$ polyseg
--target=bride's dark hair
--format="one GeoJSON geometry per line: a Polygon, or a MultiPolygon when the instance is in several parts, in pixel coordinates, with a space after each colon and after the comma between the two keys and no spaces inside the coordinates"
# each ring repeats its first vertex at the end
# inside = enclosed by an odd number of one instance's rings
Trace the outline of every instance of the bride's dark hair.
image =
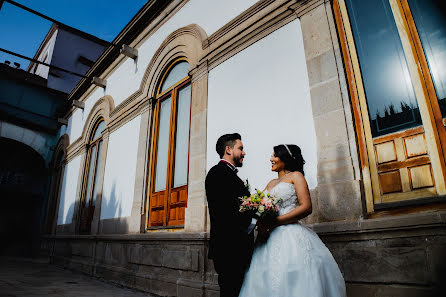
{"type": "Polygon", "coordinates": [[[289,144],[285,145],[281,144],[273,148],[275,156],[281,159],[285,164],[285,170],[301,172],[304,176],[304,171],[303,167],[305,162],[302,156],[301,149],[296,145],[289,144]]]}

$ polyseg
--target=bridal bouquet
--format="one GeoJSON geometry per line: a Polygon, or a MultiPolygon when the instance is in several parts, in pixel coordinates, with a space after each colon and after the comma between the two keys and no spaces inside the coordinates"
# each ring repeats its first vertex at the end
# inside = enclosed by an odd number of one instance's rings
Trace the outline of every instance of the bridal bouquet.
{"type": "Polygon", "coordinates": [[[249,196],[240,197],[241,203],[239,211],[241,212],[252,211],[260,218],[270,217],[274,217],[278,215],[278,204],[282,199],[274,196],[268,193],[264,193],[257,189],[254,193],[249,196]]]}

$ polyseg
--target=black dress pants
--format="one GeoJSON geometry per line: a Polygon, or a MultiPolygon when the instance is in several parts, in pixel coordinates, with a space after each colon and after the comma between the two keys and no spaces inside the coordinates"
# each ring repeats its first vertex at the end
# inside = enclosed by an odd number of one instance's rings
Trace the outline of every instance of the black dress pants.
{"type": "Polygon", "coordinates": [[[220,297],[238,297],[241,288],[243,283],[245,272],[248,267],[250,259],[239,259],[239,261],[232,259],[213,259],[214,267],[218,275],[218,281],[220,289],[220,297]]]}

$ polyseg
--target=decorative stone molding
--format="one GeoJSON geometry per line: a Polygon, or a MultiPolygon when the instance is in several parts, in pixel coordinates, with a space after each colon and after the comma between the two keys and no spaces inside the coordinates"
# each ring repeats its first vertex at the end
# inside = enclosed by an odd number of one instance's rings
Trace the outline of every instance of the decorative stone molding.
{"type": "Polygon", "coordinates": [[[114,101],[111,95],[106,95],[98,100],[94,105],[91,110],[86,120],[81,136],[75,141],[67,148],[67,160],[69,161],[76,156],[84,152],[86,144],[88,143],[88,138],[94,126],[95,121],[101,117],[102,117],[107,125],[107,127],[110,121],[110,116],[111,112],[115,109],[114,101]]]}

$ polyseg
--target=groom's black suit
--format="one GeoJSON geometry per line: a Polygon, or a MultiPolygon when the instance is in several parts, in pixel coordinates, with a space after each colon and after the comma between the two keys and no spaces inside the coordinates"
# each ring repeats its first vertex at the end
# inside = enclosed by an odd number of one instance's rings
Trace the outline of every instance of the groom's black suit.
{"type": "Polygon", "coordinates": [[[244,274],[250,262],[253,249],[253,231],[249,235],[247,230],[251,223],[252,218],[250,214],[239,212],[240,204],[239,197],[250,195],[243,182],[229,165],[221,160],[218,164],[211,168],[207,175],[205,184],[211,224],[209,251],[208,257],[213,260],[215,269],[219,276],[218,280],[220,288],[220,293],[222,297],[237,297],[239,293],[243,280],[244,274]]]}

